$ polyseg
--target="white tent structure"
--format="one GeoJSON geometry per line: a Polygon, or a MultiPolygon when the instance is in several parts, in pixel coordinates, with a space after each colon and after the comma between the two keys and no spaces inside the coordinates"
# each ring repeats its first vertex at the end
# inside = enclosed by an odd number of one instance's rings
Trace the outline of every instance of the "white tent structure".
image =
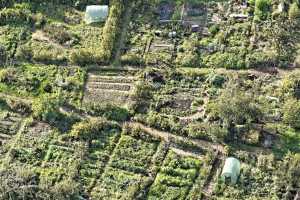
{"type": "Polygon", "coordinates": [[[225,164],[222,171],[221,177],[224,182],[226,181],[226,178],[229,178],[231,182],[231,184],[236,184],[239,174],[240,176],[240,171],[241,165],[238,159],[231,157],[230,157],[226,159],[225,164]]]}
{"type": "Polygon", "coordinates": [[[91,5],[86,7],[85,17],[85,21],[88,25],[89,24],[96,22],[101,22],[105,21],[108,16],[109,12],[109,8],[108,5],[91,5]]]}

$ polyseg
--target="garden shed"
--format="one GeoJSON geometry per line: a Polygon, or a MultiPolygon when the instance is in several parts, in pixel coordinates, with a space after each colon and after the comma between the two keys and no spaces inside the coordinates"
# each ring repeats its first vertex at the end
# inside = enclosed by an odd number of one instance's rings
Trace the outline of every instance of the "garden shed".
{"type": "Polygon", "coordinates": [[[109,9],[108,5],[91,5],[86,7],[85,20],[86,23],[89,24],[96,22],[100,22],[105,21],[108,16],[109,12],[109,9]]]}
{"type": "Polygon", "coordinates": [[[221,176],[222,180],[226,182],[227,179],[230,179],[231,184],[236,184],[238,177],[240,173],[240,164],[239,160],[233,157],[230,157],[226,159],[225,164],[223,168],[221,176]]]}

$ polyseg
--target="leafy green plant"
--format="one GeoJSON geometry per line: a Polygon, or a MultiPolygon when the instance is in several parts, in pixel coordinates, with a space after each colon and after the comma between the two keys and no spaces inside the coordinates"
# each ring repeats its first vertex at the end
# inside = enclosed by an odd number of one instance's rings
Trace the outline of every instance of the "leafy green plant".
{"type": "Polygon", "coordinates": [[[287,124],[295,128],[296,128],[300,129],[300,101],[299,101],[295,99],[290,99],[286,101],[282,109],[283,115],[283,121],[287,124]]]}

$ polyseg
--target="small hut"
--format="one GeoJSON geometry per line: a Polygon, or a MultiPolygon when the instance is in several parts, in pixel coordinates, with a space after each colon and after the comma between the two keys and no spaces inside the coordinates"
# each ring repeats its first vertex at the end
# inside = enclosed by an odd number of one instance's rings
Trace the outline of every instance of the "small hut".
{"type": "Polygon", "coordinates": [[[85,20],[86,23],[89,24],[97,22],[101,22],[105,21],[108,16],[109,12],[109,7],[106,5],[91,5],[86,7],[85,20]]]}
{"type": "Polygon", "coordinates": [[[224,182],[227,182],[228,179],[230,179],[231,184],[236,184],[238,178],[240,174],[240,163],[238,159],[231,157],[230,157],[226,159],[225,164],[222,171],[221,177],[224,182]]]}

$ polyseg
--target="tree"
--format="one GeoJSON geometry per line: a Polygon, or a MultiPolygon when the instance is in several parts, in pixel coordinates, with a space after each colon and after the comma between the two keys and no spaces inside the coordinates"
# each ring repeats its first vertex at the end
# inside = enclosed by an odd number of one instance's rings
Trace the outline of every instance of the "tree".
{"type": "Polygon", "coordinates": [[[261,119],[263,115],[260,107],[255,101],[252,95],[248,94],[245,92],[240,91],[235,88],[231,89],[233,90],[229,89],[224,90],[222,95],[211,104],[209,106],[210,113],[213,117],[217,118],[219,117],[224,123],[228,125],[235,124],[246,124],[257,121],[261,119]]]}

